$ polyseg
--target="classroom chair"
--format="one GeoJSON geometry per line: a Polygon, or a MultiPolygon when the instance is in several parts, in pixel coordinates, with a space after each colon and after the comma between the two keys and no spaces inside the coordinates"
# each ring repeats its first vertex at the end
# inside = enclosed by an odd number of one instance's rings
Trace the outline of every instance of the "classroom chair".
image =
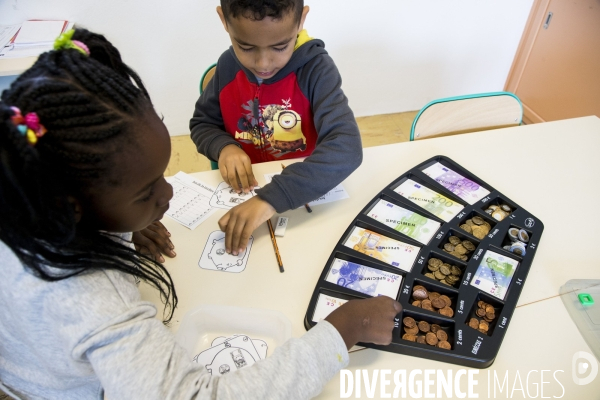
{"type": "MultiPolygon", "coordinates": [[[[200,94],[202,94],[206,87],[208,83],[212,78],[214,75],[216,68],[217,63],[213,64],[205,71],[200,80],[199,89],[200,94]]],[[[210,160],[211,168],[213,170],[217,170],[218,168],[218,163],[212,160],[210,160]]]]}
{"type": "Polygon", "coordinates": [[[451,135],[520,125],[523,117],[523,105],[517,96],[509,92],[491,92],[438,99],[427,104],[419,111],[412,124],[410,135],[410,141],[451,135]]]}

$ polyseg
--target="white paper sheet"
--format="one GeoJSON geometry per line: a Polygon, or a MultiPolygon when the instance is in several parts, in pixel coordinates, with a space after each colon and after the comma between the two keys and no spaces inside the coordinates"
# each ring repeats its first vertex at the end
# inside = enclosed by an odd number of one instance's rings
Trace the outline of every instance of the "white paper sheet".
{"type": "MultiPolygon", "coordinates": [[[[342,185],[343,184],[339,184],[324,195],[308,203],[309,206],[313,206],[333,202],[345,199],[350,197],[342,185]]],[[[267,183],[270,183],[273,177],[273,176],[281,174],[278,172],[276,173],[264,174],[265,179],[267,183]]]]}
{"type": "Polygon", "coordinates": [[[196,228],[201,223],[212,214],[216,210],[210,204],[210,199],[214,193],[215,189],[185,173],[180,171],[174,176],[166,180],[173,186],[174,195],[170,203],[170,207],[165,215],[169,216],[184,226],[192,230],[196,228]]]}

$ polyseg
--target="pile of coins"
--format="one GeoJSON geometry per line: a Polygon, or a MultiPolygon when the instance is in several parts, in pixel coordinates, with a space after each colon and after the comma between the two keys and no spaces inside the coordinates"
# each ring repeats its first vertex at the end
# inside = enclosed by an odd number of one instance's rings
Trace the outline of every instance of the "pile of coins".
{"type": "Polygon", "coordinates": [[[522,257],[526,254],[526,247],[529,240],[529,234],[523,229],[519,229],[514,227],[510,227],[508,231],[508,236],[512,244],[502,247],[506,250],[518,255],[522,257]]]}
{"type": "Polygon", "coordinates": [[[479,239],[483,239],[487,235],[491,229],[491,225],[486,221],[482,218],[478,216],[474,216],[473,218],[466,220],[464,224],[460,225],[460,229],[461,229],[474,236],[479,239]]]}
{"type": "Polygon", "coordinates": [[[412,298],[412,305],[429,311],[433,311],[450,318],[453,317],[454,313],[452,309],[452,301],[448,296],[433,292],[428,291],[423,285],[416,285],[413,287],[412,298]]]}
{"type": "Polygon", "coordinates": [[[471,318],[468,323],[470,327],[477,330],[482,333],[487,335],[488,333],[490,323],[492,323],[496,317],[495,310],[493,306],[483,301],[478,301],[477,306],[476,315],[482,319],[475,318],[471,318]]]}
{"type": "Polygon", "coordinates": [[[498,221],[501,221],[512,213],[512,211],[511,207],[505,204],[502,204],[498,205],[491,205],[484,211],[498,221]]]}
{"type": "Polygon", "coordinates": [[[439,259],[435,258],[430,258],[428,262],[427,270],[431,271],[424,274],[424,275],[429,278],[437,280],[444,284],[448,285],[453,286],[459,282],[462,270],[459,267],[446,263],[439,259]]]}
{"type": "Polygon", "coordinates": [[[451,351],[451,345],[448,341],[448,334],[442,329],[440,325],[434,324],[430,324],[425,321],[421,321],[417,322],[413,317],[405,317],[403,320],[403,324],[405,333],[402,337],[402,339],[423,344],[426,344],[451,351]]]}
{"type": "Polygon", "coordinates": [[[443,245],[443,250],[448,253],[462,260],[467,262],[469,254],[475,250],[476,246],[471,242],[467,240],[462,240],[456,236],[449,236],[448,242],[443,245]]]}

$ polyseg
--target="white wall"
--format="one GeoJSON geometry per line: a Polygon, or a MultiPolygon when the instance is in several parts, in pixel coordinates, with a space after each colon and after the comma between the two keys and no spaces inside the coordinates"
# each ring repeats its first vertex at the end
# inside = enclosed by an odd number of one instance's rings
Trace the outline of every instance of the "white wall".
{"type": "MultiPolygon", "coordinates": [[[[470,93],[502,90],[533,2],[526,0],[304,0],[311,8],[305,25],[310,35],[324,40],[343,77],[343,87],[357,116],[417,110],[432,99],[470,93]]],[[[165,116],[165,121],[172,135],[187,134],[189,119],[198,96],[198,81],[204,71],[230,44],[215,11],[219,0],[0,0],[0,24],[17,23],[27,19],[70,19],[94,31],[103,33],[119,48],[125,61],[140,74],[148,88],[158,111],[165,116]]],[[[5,78],[0,85],[6,85],[10,80],[5,78]]]]}

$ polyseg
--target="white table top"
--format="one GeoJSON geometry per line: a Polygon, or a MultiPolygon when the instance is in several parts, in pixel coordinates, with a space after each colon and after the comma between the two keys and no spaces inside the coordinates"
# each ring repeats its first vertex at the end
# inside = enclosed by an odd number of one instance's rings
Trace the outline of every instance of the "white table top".
{"type": "MultiPolygon", "coordinates": [[[[277,240],[286,272],[279,273],[266,224],[254,231],[255,240],[246,270],[239,274],[202,270],[197,265],[209,233],[218,229],[217,221],[226,211],[219,210],[192,232],[167,217],[163,221],[171,233],[178,256],[165,262],[174,279],[180,303],[173,320],[172,329],[176,331],[185,313],[202,303],[262,308],[281,311],[292,321],[292,336],[299,337],[305,332],[303,321],[315,285],[333,248],[352,219],[379,191],[400,175],[425,160],[437,155],[446,155],[494,187],[541,220],[545,226],[538,249],[508,330],[495,362],[490,368],[478,372],[475,393],[487,399],[487,371],[496,371],[501,383],[507,371],[511,391],[518,370],[525,389],[528,370],[539,370],[529,376],[530,396],[535,395],[533,382],[541,383],[540,370],[553,370],[544,376],[544,396],[560,396],[564,385],[565,398],[597,398],[600,391],[600,377],[587,386],[574,385],[571,375],[571,358],[576,351],[591,352],[557,296],[559,289],[568,279],[598,279],[599,258],[594,249],[599,239],[595,228],[600,225],[600,213],[596,212],[600,192],[596,176],[600,171],[600,118],[589,117],[375,147],[365,149],[363,163],[343,184],[349,194],[349,199],[314,207],[311,215],[303,208],[281,214],[290,217],[285,236],[277,240]]],[[[365,349],[351,355],[349,369],[390,370],[434,369],[458,371],[464,367],[397,354],[365,349]]],[[[265,184],[263,174],[280,171],[280,162],[253,165],[259,184],[265,184]]],[[[215,187],[222,180],[217,170],[193,174],[196,178],[215,187]]],[[[339,374],[326,388],[319,398],[340,398],[339,374]]],[[[160,305],[159,296],[151,289],[142,286],[142,296],[160,305]]],[[[522,394],[517,381],[515,396],[522,394]]],[[[374,399],[381,395],[379,384],[374,399]]]]}

